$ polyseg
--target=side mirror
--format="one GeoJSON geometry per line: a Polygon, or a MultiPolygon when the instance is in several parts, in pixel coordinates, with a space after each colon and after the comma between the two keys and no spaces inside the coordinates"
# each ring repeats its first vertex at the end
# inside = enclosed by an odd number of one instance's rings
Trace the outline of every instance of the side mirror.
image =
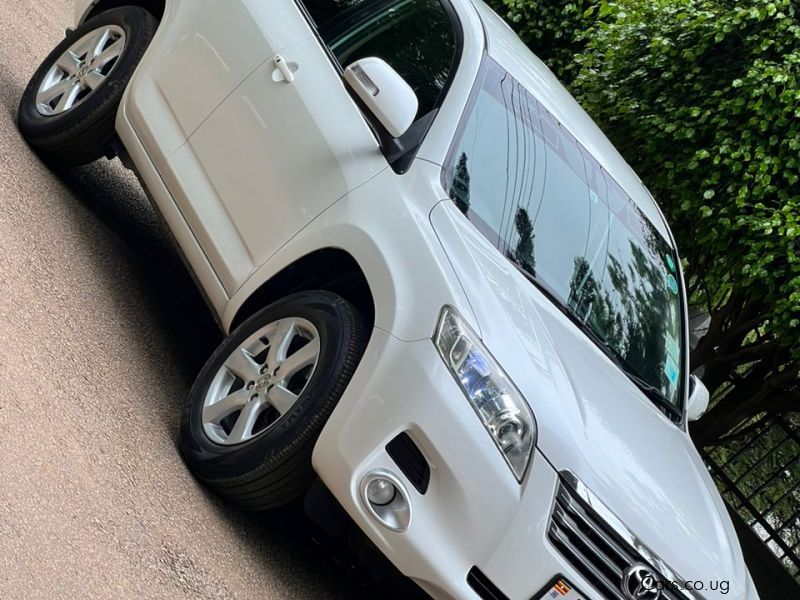
{"type": "Polygon", "coordinates": [[[401,136],[413,124],[418,108],[418,100],[413,90],[399,74],[382,59],[375,57],[366,57],[351,64],[344,70],[344,79],[360,99],[394,138],[401,136]]]}
{"type": "Polygon", "coordinates": [[[687,417],[689,421],[696,421],[705,413],[708,407],[710,398],[709,391],[702,382],[696,375],[691,375],[689,383],[689,396],[687,406],[687,417]]]}

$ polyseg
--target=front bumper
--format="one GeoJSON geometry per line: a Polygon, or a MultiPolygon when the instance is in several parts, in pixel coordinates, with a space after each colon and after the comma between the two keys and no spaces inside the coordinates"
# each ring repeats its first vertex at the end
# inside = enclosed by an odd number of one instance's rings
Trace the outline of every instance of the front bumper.
{"type": "Polygon", "coordinates": [[[443,600],[480,598],[467,583],[467,573],[475,565],[511,600],[528,600],[559,572],[588,593],[589,585],[567,565],[545,537],[559,475],[537,451],[524,483],[519,485],[437,353],[432,341],[402,342],[377,328],[355,375],[323,431],[312,456],[316,472],[357,524],[398,568],[435,598],[443,600]],[[375,469],[386,469],[405,482],[413,512],[409,529],[401,533],[391,531],[378,523],[362,503],[359,487],[362,477],[375,469]],[[415,491],[385,450],[386,444],[401,432],[407,432],[430,464],[430,483],[424,495],[415,491]]]}

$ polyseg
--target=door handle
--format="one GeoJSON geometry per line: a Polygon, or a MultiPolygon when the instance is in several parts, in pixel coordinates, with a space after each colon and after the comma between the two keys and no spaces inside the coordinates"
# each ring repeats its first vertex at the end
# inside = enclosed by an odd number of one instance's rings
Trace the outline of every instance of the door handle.
{"type": "Polygon", "coordinates": [[[299,66],[295,63],[288,62],[280,55],[276,55],[273,60],[274,65],[276,68],[273,74],[273,80],[278,81],[282,80],[288,83],[292,83],[295,77],[294,73],[298,70],[299,66]]]}

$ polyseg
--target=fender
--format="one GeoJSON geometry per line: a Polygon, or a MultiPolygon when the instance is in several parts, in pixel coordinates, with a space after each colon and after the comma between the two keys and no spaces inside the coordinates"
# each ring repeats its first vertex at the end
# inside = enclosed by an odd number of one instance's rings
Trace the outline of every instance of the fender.
{"type": "Polygon", "coordinates": [[[340,249],[350,254],[360,266],[370,287],[375,304],[375,326],[406,342],[432,337],[442,305],[449,304],[455,306],[477,331],[477,321],[461,285],[429,221],[430,205],[417,199],[434,197],[429,190],[423,194],[419,187],[438,185],[439,167],[425,161],[416,161],[402,181],[409,183],[389,194],[384,190],[387,185],[397,186],[397,177],[388,169],[334,204],[303,229],[250,276],[248,280],[235,292],[223,311],[222,326],[227,331],[241,306],[263,283],[297,260],[315,251],[327,248],[340,249]]]}

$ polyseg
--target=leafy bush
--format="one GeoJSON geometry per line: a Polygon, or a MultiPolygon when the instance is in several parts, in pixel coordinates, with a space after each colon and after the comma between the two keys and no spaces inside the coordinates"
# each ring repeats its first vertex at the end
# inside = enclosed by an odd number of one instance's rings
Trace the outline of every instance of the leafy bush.
{"type": "MultiPolygon", "coordinates": [[[[594,23],[595,18],[600,12],[600,2],[592,0],[490,0],[490,5],[513,27],[524,42],[540,57],[547,60],[548,65],[563,82],[568,83],[571,79],[577,65],[572,59],[584,48],[583,35],[594,23]]],[[[604,16],[608,10],[608,6],[604,2],[602,8],[604,16]]]]}
{"type": "Polygon", "coordinates": [[[574,94],[637,171],[666,212],[687,265],[687,279],[694,304],[704,306],[712,316],[709,330],[692,354],[692,368],[703,368],[703,379],[719,401],[694,430],[700,442],[712,442],[756,413],[800,410],[800,147],[800,4],[795,0],[621,0],[548,4],[534,0],[504,0],[500,9],[536,51],[567,79],[574,94]]]}

